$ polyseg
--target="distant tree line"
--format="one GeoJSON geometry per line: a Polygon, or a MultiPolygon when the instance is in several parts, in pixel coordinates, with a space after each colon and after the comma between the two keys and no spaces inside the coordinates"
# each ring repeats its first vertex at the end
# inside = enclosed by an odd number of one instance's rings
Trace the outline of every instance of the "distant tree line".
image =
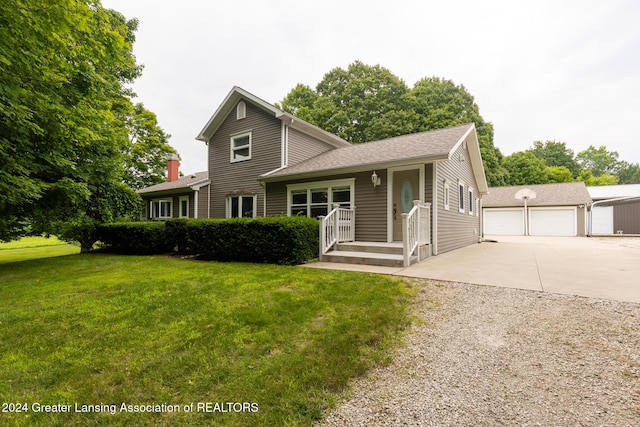
{"type": "Polygon", "coordinates": [[[315,89],[299,83],[288,93],[279,106],[283,109],[352,143],[361,143],[406,134],[443,128],[466,123],[475,123],[487,180],[490,186],[551,183],[558,182],[584,181],[588,185],[603,185],[640,183],[640,165],[621,161],[617,152],[608,150],[605,146],[596,147],[592,146],[576,155],[565,143],[556,141],[534,142],[531,149],[506,156],[495,146],[493,125],[482,118],[473,97],[464,86],[436,77],[427,77],[420,80],[411,88],[387,69],[378,65],[372,66],[356,61],[346,69],[336,68],[326,73],[315,89]]]}

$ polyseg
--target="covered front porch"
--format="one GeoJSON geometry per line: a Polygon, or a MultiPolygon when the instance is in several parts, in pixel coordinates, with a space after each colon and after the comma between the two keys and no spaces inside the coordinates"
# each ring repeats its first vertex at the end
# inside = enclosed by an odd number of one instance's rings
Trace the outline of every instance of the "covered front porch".
{"type": "Polygon", "coordinates": [[[431,255],[431,204],[414,200],[412,209],[407,213],[401,213],[402,227],[402,241],[376,242],[355,241],[355,229],[357,218],[356,208],[344,208],[336,204],[328,215],[320,217],[320,235],[319,260],[325,262],[332,262],[397,267],[405,267],[423,260],[431,255]]]}

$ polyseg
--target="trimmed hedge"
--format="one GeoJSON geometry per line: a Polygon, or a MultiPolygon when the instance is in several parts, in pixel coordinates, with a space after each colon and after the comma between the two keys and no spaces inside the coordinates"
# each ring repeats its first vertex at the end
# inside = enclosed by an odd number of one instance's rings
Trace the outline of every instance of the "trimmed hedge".
{"type": "Polygon", "coordinates": [[[164,222],[130,222],[128,223],[121,223],[105,224],[98,227],[98,232],[99,240],[106,244],[108,249],[117,253],[131,255],[146,255],[167,253],[172,252],[175,244],[167,238],[164,222]]]}
{"type": "Polygon", "coordinates": [[[205,258],[223,261],[239,261],[295,265],[310,259],[318,257],[318,240],[319,228],[317,220],[304,217],[268,217],[252,219],[242,218],[223,220],[190,220],[187,229],[187,236],[188,244],[191,250],[205,258]]]}
{"type": "Polygon", "coordinates": [[[144,222],[108,224],[100,227],[100,239],[114,252],[125,254],[157,254],[173,252],[196,254],[203,258],[221,261],[237,261],[294,265],[318,257],[318,239],[319,229],[317,220],[304,217],[265,217],[267,218],[207,219],[177,219],[164,222],[144,222]]]}

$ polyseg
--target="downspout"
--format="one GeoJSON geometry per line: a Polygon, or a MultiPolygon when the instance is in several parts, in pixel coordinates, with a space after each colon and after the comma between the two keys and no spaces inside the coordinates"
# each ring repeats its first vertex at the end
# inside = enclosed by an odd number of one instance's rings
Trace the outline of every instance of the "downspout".
{"type": "Polygon", "coordinates": [[[438,254],[438,204],[439,196],[438,198],[439,190],[440,186],[438,180],[438,175],[437,171],[439,162],[434,162],[433,165],[433,207],[432,212],[433,218],[432,225],[433,229],[432,242],[432,255],[437,256],[438,254]]]}
{"type": "Polygon", "coordinates": [[[198,190],[194,190],[194,218],[198,219],[198,202],[199,188],[198,190]]]}

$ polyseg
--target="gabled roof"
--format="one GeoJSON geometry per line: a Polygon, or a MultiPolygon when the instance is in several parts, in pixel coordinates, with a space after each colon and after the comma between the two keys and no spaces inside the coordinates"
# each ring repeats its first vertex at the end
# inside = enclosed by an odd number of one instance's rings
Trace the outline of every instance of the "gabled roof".
{"type": "Polygon", "coordinates": [[[139,194],[143,194],[163,192],[176,192],[180,190],[191,190],[195,189],[199,186],[208,184],[208,171],[204,171],[186,175],[172,182],[165,182],[141,189],[136,192],[139,194]]]}
{"type": "Polygon", "coordinates": [[[583,182],[573,182],[569,183],[562,183],[495,187],[491,187],[488,194],[482,198],[482,203],[483,207],[496,207],[523,206],[525,201],[516,199],[516,193],[526,188],[535,192],[536,197],[527,201],[528,206],[563,206],[578,205],[582,204],[587,205],[592,201],[586,186],[583,182]]]}
{"type": "Polygon", "coordinates": [[[275,181],[293,178],[298,178],[367,170],[375,168],[383,168],[414,162],[432,161],[449,159],[458,146],[467,140],[474,172],[481,193],[486,193],[487,187],[485,176],[474,124],[465,124],[449,128],[412,134],[333,149],[300,163],[275,170],[263,175],[261,179],[265,181],[275,181]]]}
{"type": "Polygon", "coordinates": [[[239,87],[235,86],[230,92],[195,139],[209,143],[208,142],[218,129],[226,118],[235,108],[238,103],[243,100],[252,104],[260,108],[291,127],[331,145],[335,147],[342,147],[351,144],[336,135],[325,131],[298,118],[274,106],[239,87]]]}

